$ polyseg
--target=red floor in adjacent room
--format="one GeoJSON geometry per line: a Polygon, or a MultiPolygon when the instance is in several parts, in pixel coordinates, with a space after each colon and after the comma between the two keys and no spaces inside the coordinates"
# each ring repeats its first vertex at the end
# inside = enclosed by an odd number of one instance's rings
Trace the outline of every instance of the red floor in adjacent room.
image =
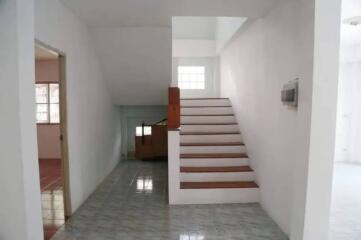
{"type": "Polygon", "coordinates": [[[55,233],[65,222],[64,212],[63,189],[62,184],[61,163],[61,159],[39,159],[40,173],[41,196],[42,202],[42,212],[44,228],[44,234],[45,240],[49,240],[55,233]]]}

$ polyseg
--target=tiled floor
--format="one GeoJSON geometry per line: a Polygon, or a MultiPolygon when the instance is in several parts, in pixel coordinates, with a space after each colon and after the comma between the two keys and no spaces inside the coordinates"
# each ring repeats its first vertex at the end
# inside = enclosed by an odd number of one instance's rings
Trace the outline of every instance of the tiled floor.
{"type": "Polygon", "coordinates": [[[330,228],[330,240],[361,240],[361,165],[342,163],[335,163],[334,178],[331,209],[330,228]]]}
{"type": "Polygon", "coordinates": [[[42,211],[44,228],[44,232],[45,240],[50,239],[55,233],[65,222],[64,217],[64,212],[63,193],[61,171],[61,159],[39,159],[40,173],[40,178],[42,205],[42,211]]]}
{"type": "Polygon", "coordinates": [[[54,236],[53,240],[116,240],[211,240],[247,240],[283,240],[288,239],[265,213],[258,204],[199,205],[169,206],[167,202],[167,166],[165,162],[142,162],[134,160],[122,162],[118,166],[85,203],[61,229],[54,236]]]}

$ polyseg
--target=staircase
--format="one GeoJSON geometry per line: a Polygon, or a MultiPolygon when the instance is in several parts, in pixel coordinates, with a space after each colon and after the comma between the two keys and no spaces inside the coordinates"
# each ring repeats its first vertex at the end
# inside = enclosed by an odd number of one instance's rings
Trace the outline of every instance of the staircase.
{"type": "Polygon", "coordinates": [[[249,161],[237,122],[229,99],[219,98],[201,99],[180,99],[180,123],[181,125],[179,135],[179,183],[180,188],[177,195],[178,203],[183,204],[191,203],[195,204],[212,203],[231,203],[254,202],[258,201],[259,190],[258,186],[254,181],[255,179],[254,172],[249,165],[249,161]]]}

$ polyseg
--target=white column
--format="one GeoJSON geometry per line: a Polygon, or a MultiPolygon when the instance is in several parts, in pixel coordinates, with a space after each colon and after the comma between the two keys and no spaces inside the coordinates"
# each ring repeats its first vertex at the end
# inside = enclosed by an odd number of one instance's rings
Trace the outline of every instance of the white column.
{"type": "Polygon", "coordinates": [[[307,187],[306,194],[304,222],[303,240],[328,239],[329,215],[331,198],[333,166],[334,160],[336,119],[339,57],[340,20],[341,8],[341,0],[315,0],[315,26],[314,47],[312,108],[311,119],[311,131],[308,170],[308,178],[305,183],[307,187]]]}
{"type": "Polygon", "coordinates": [[[177,204],[178,198],[179,200],[180,188],[180,136],[179,131],[175,130],[173,131],[168,131],[168,177],[169,199],[169,204],[177,204]]]}
{"type": "Polygon", "coordinates": [[[1,0],[0,5],[0,79],[1,84],[0,91],[0,188],[1,195],[0,202],[0,240],[36,240],[43,239],[41,212],[39,173],[37,154],[37,145],[35,115],[34,44],[34,0],[1,0]]]}

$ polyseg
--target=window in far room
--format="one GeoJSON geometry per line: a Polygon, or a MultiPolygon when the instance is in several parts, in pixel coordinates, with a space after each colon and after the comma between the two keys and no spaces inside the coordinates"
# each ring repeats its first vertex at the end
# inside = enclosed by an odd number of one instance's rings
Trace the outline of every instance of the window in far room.
{"type": "Polygon", "coordinates": [[[205,89],[205,67],[203,66],[178,66],[178,85],[180,89],[197,90],[201,90],[205,89]]]}
{"type": "Polygon", "coordinates": [[[59,105],[59,83],[40,83],[36,85],[36,119],[38,124],[60,124],[59,105]]]}
{"type": "MultiPolygon", "coordinates": [[[[152,134],[152,130],[151,132],[152,128],[149,126],[144,126],[144,135],[150,135],[152,134]]],[[[142,136],[142,126],[138,126],[137,128],[136,126],[136,136],[142,136]]]]}

